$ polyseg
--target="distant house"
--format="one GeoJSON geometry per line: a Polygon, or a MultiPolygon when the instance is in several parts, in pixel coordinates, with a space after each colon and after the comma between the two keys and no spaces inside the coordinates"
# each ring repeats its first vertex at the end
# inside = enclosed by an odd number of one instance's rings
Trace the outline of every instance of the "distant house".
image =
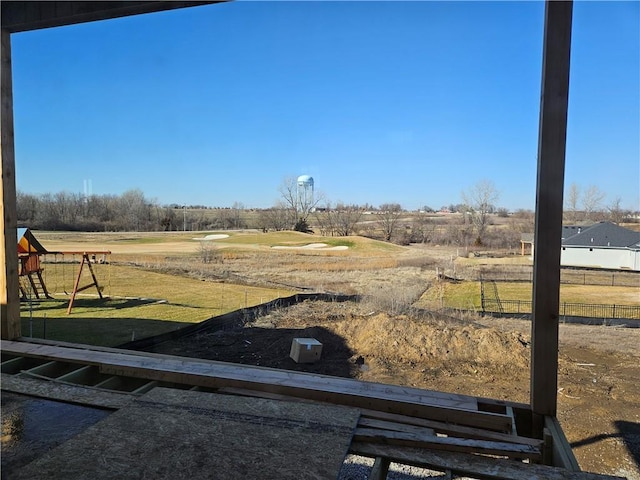
{"type": "Polygon", "coordinates": [[[609,222],[602,222],[587,226],[563,226],[563,232],[561,256],[561,266],[569,266],[640,271],[640,232],[636,232],[609,222]]]}
{"type": "Polygon", "coordinates": [[[521,255],[523,256],[526,254],[528,249],[531,256],[533,258],[534,244],[534,233],[521,233],[521,255]]]}
{"type": "MultiPolygon", "coordinates": [[[[574,225],[563,226],[562,235],[561,266],[640,271],[640,233],[617,225],[610,222],[602,222],[586,226],[574,225]]],[[[530,233],[523,233],[521,237],[521,253],[523,257],[530,250],[532,259],[535,250],[534,235],[530,233]]]]}

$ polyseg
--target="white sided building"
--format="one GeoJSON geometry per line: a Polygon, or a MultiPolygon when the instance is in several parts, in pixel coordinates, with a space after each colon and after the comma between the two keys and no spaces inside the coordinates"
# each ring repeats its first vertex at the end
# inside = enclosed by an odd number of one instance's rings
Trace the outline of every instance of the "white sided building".
{"type": "Polygon", "coordinates": [[[561,258],[561,266],[566,267],[579,267],[621,270],[640,271],[640,232],[636,232],[609,222],[602,222],[588,226],[563,226],[563,232],[561,258]]]}

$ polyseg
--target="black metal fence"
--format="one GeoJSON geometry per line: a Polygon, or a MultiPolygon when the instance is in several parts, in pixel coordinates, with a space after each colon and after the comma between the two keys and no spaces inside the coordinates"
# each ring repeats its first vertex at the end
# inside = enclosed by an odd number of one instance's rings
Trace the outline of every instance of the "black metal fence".
{"type": "MultiPolygon", "coordinates": [[[[569,269],[561,269],[561,283],[566,284],[589,285],[614,286],[627,286],[640,287],[640,272],[569,269]]],[[[527,282],[531,283],[533,280],[533,273],[532,268],[514,268],[484,267],[480,272],[480,279],[501,282],[527,282]]]]}
{"type": "MultiPolygon", "coordinates": [[[[636,319],[640,320],[640,305],[593,304],[575,303],[564,302],[560,304],[560,317],[586,317],[604,319],[636,319]]],[[[485,298],[482,301],[482,313],[519,314],[532,314],[532,302],[523,300],[509,300],[485,298]]]]}

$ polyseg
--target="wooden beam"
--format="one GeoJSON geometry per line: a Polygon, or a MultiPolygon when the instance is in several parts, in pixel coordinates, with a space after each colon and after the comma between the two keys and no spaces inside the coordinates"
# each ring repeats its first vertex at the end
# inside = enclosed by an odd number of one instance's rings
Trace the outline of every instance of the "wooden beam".
{"type": "Polygon", "coordinates": [[[223,0],[215,1],[6,1],[1,3],[1,17],[2,27],[11,33],[110,19],[139,14],[151,13],[173,9],[218,3],[223,0]]]}
{"type": "Polygon", "coordinates": [[[117,392],[100,390],[86,386],[65,384],[67,383],[45,381],[34,378],[29,378],[2,373],[0,377],[3,392],[5,391],[27,395],[35,397],[61,401],[78,404],[89,405],[102,408],[117,409],[122,408],[134,400],[136,396],[132,394],[124,392],[117,392]]]}
{"type": "Polygon", "coordinates": [[[11,47],[10,33],[2,28],[0,52],[1,59],[0,84],[0,150],[1,157],[0,172],[2,179],[0,186],[0,212],[2,216],[3,227],[0,231],[0,261],[2,265],[0,272],[0,338],[5,339],[15,339],[21,335],[17,243],[17,219],[13,112],[11,47]]]}
{"type": "Polygon", "coordinates": [[[356,442],[352,442],[350,453],[376,458],[380,457],[385,458],[405,464],[428,468],[440,471],[451,470],[454,474],[467,475],[476,479],[546,480],[625,480],[621,477],[617,477],[583,472],[571,472],[559,468],[534,464],[517,462],[510,460],[486,457],[466,453],[430,450],[356,442]]]}
{"type": "MultiPolygon", "coordinates": [[[[429,429],[435,432],[454,437],[522,444],[541,448],[542,440],[525,437],[512,434],[496,432],[479,428],[469,427],[431,420],[396,414],[363,408],[359,408],[362,416],[360,422],[361,426],[370,425],[369,420],[384,420],[393,425],[399,431],[407,431],[406,426],[413,426],[423,429],[429,429]]],[[[288,401],[296,401],[309,402],[314,401],[290,396],[239,388],[223,387],[216,391],[220,393],[288,401]]]]}
{"type": "Polygon", "coordinates": [[[418,417],[434,419],[447,423],[477,427],[506,433],[511,427],[511,419],[507,415],[478,411],[476,402],[472,397],[399,386],[380,384],[330,376],[234,364],[182,357],[169,357],[161,358],[132,354],[124,350],[119,353],[56,347],[30,343],[2,341],[0,345],[4,352],[44,359],[99,366],[101,373],[106,374],[215,388],[226,387],[244,388],[362,408],[374,409],[418,417]]]}
{"type": "Polygon", "coordinates": [[[580,468],[569,443],[556,417],[545,417],[545,430],[549,431],[551,435],[552,443],[550,447],[551,453],[551,460],[549,463],[554,466],[561,467],[571,471],[580,471],[580,468]]]}
{"type": "Polygon", "coordinates": [[[534,435],[541,436],[544,415],[555,416],[557,407],[558,331],[559,309],[560,265],[567,118],[572,16],[572,1],[546,1],[539,135],[535,235],[534,244],[538,246],[534,258],[533,287],[531,381],[530,393],[532,410],[534,418],[532,428],[534,435]]]}
{"type": "Polygon", "coordinates": [[[439,437],[429,433],[407,432],[401,432],[371,428],[357,427],[354,436],[354,442],[381,443],[387,445],[405,446],[433,450],[442,450],[452,452],[461,452],[490,455],[507,456],[511,458],[527,459],[538,461],[541,457],[541,451],[532,446],[519,444],[481,440],[465,439],[453,437],[439,437]]]}
{"type": "Polygon", "coordinates": [[[382,419],[387,421],[427,428],[431,429],[438,433],[445,434],[452,437],[466,438],[482,440],[490,440],[500,442],[506,442],[524,444],[540,448],[542,441],[538,439],[533,439],[526,437],[503,433],[496,432],[475,428],[449,424],[441,422],[376,411],[365,409],[361,409],[362,421],[368,418],[377,419],[382,419]]]}
{"type": "Polygon", "coordinates": [[[358,423],[358,427],[392,431],[397,432],[414,433],[422,435],[426,435],[435,436],[435,432],[433,429],[394,422],[361,417],[358,423]]]}

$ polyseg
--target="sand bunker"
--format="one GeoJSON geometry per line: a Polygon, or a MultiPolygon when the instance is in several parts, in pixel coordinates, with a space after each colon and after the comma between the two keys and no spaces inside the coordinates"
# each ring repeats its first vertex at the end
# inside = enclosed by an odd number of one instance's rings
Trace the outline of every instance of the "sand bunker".
{"type": "Polygon", "coordinates": [[[331,251],[342,250],[346,250],[349,248],[346,246],[335,246],[331,247],[327,244],[323,243],[312,243],[307,245],[299,246],[274,246],[271,248],[278,249],[283,249],[306,250],[311,249],[316,250],[331,251]]]}
{"type": "Polygon", "coordinates": [[[193,238],[193,240],[204,241],[208,241],[217,240],[227,238],[230,236],[227,234],[210,234],[200,238],[193,238]]]}

